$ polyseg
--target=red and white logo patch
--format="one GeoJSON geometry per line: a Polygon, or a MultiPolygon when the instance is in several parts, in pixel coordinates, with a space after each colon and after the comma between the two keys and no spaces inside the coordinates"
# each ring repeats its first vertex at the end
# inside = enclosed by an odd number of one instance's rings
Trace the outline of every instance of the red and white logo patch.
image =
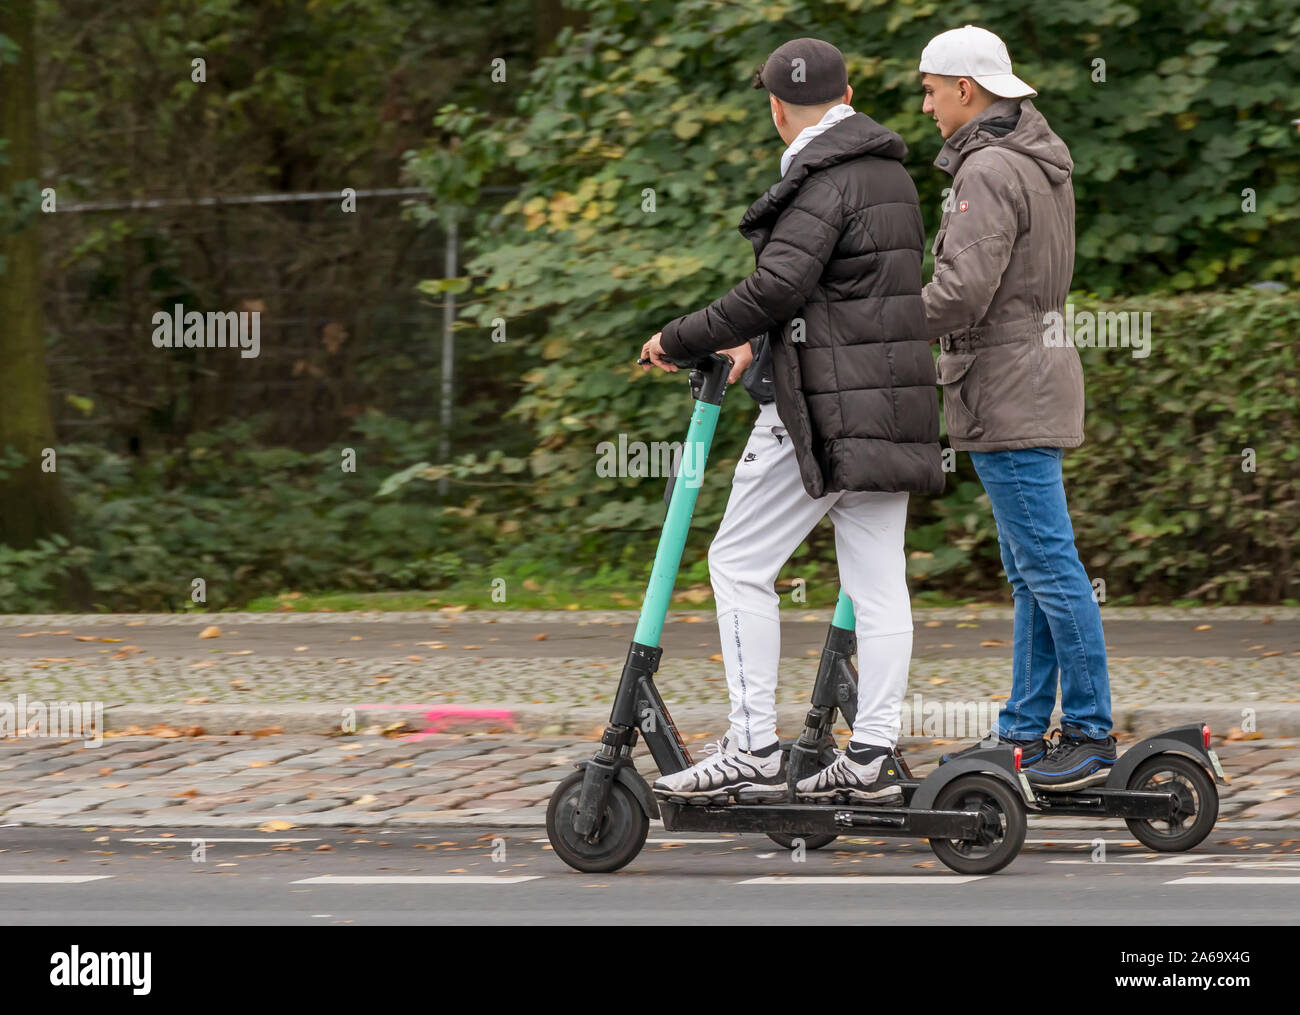
{"type": "Polygon", "coordinates": [[[958,208],[959,212],[965,212],[969,206],[967,201],[960,201],[958,208]]]}

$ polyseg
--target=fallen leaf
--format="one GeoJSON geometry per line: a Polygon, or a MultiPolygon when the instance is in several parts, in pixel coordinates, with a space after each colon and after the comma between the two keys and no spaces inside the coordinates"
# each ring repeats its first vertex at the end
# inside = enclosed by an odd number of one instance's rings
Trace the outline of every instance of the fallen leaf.
{"type": "Polygon", "coordinates": [[[198,636],[201,639],[208,639],[220,637],[222,633],[220,627],[215,625],[210,625],[202,630],[198,636]]]}
{"type": "Polygon", "coordinates": [[[197,788],[191,788],[174,794],[171,796],[178,798],[191,798],[196,797],[200,794],[197,788]]]}
{"type": "Polygon", "coordinates": [[[275,820],[270,820],[257,827],[257,830],[266,833],[270,833],[289,830],[295,827],[292,823],[277,819],[275,820]]]}
{"type": "Polygon", "coordinates": [[[1001,639],[985,639],[980,642],[980,647],[1003,647],[1011,643],[1001,639]]]}
{"type": "Polygon", "coordinates": [[[1200,631],[1212,630],[1212,625],[1208,624],[1202,624],[1196,626],[1193,630],[1200,631]]]}
{"type": "Polygon", "coordinates": [[[532,640],[539,641],[545,640],[549,637],[548,633],[543,632],[538,634],[534,636],[532,640]]]}

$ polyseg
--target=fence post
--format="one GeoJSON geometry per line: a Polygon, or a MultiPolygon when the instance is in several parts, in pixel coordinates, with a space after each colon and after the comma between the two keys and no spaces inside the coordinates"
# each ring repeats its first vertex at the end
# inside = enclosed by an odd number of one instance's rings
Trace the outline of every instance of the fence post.
{"type": "MultiPolygon", "coordinates": [[[[453,332],[456,308],[454,291],[446,291],[443,314],[439,463],[446,465],[450,458],[450,431],[452,423],[453,390],[455,353],[453,332]]],[[[443,277],[449,279],[457,276],[458,235],[456,210],[452,208],[447,210],[443,277]]],[[[446,495],[448,488],[447,478],[439,478],[438,491],[440,495],[446,495]]]]}

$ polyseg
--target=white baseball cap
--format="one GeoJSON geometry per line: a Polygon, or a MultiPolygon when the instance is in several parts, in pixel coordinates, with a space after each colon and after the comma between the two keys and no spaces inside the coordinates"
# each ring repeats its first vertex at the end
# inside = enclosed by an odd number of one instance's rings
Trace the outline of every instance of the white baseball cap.
{"type": "Polygon", "coordinates": [[[921,53],[919,72],[946,76],[971,78],[994,95],[1003,98],[1020,98],[1038,95],[1036,91],[1012,72],[1012,64],[1006,44],[996,34],[971,24],[939,34],[932,39],[921,53]]]}

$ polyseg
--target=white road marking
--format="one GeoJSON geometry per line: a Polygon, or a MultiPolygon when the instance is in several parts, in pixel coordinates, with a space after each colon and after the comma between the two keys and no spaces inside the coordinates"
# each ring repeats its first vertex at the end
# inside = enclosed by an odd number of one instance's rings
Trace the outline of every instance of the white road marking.
{"type": "Polygon", "coordinates": [[[252,838],[228,838],[210,837],[199,835],[187,836],[178,835],[170,837],[143,837],[121,838],[119,842],[138,843],[186,844],[196,841],[201,841],[205,843],[234,843],[243,844],[266,843],[299,843],[319,841],[319,838],[296,838],[274,837],[252,838]]]}
{"type": "Polygon", "coordinates": [[[1241,863],[1260,864],[1268,864],[1280,866],[1300,866],[1300,854],[1268,854],[1262,853],[1252,855],[1248,853],[1222,854],[1199,854],[1189,853],[1166,856],[1149,861],[1148,866],[1185,866],[1222,860],[1217,866],[1234,866],[1241,863]]]}
{"type": "Polygon", "coordinates": [[[291,884],[344,885],[420,884],[455,885],[499,884],[508,885],[541,879],[541,876],[443,875],[417,876],[346,876],[327,875],[292,881],[291,884]]]}
{"type": "Polygon", "coordinates": [[[0,883],[5,884],[77,884],[106,879],[111,879],[112,875],[0,875],[0,883]]]}
{"type": "Polygon", "coordinates": [[[1163,882],[1167,885],[1190,885],[1194,884],[1227,885],[1237,884],[1252,885],[1295,885],[1300,886],[1300,876],[1243,876],[1239,875],[1230,877],[1210,876],[1191,876],[1163,882]]]}
{"type": "Polygon", "coordinates": [[[1268,868],[1300,868],[1300,855],[1259,854],[1254,856],[1238,854],[1180,854],[1140,860],[1107,860],[1098,862],[1082,859],[1059,859],[1045,861],[1050,864],[1104,866],[1127,865],[1143,867],[1158,867],[1173,866],[1177,867],[1198,866],[1253,869],[1268,868]]]}
{"type": "MultiPolygon", "coordinates": [[[[699,844],[724,844],[738,842],[733,838],[647,838],[646,844],[676,845],[699,844]]],[[[530,840],[535,844],[549,844],[550,840],[546,838],[530,840]]]]}
{"type": "Polygon", "coordinates": [[[956,886],[984,879],[984,876],[938,875],[865,875],[819,876],[780,875],[754,878],[735,883],[739,885],[764,885],[783,884],[806,885],[839,885],[861,883],[899,885],[935,885],[956,886]]]}

